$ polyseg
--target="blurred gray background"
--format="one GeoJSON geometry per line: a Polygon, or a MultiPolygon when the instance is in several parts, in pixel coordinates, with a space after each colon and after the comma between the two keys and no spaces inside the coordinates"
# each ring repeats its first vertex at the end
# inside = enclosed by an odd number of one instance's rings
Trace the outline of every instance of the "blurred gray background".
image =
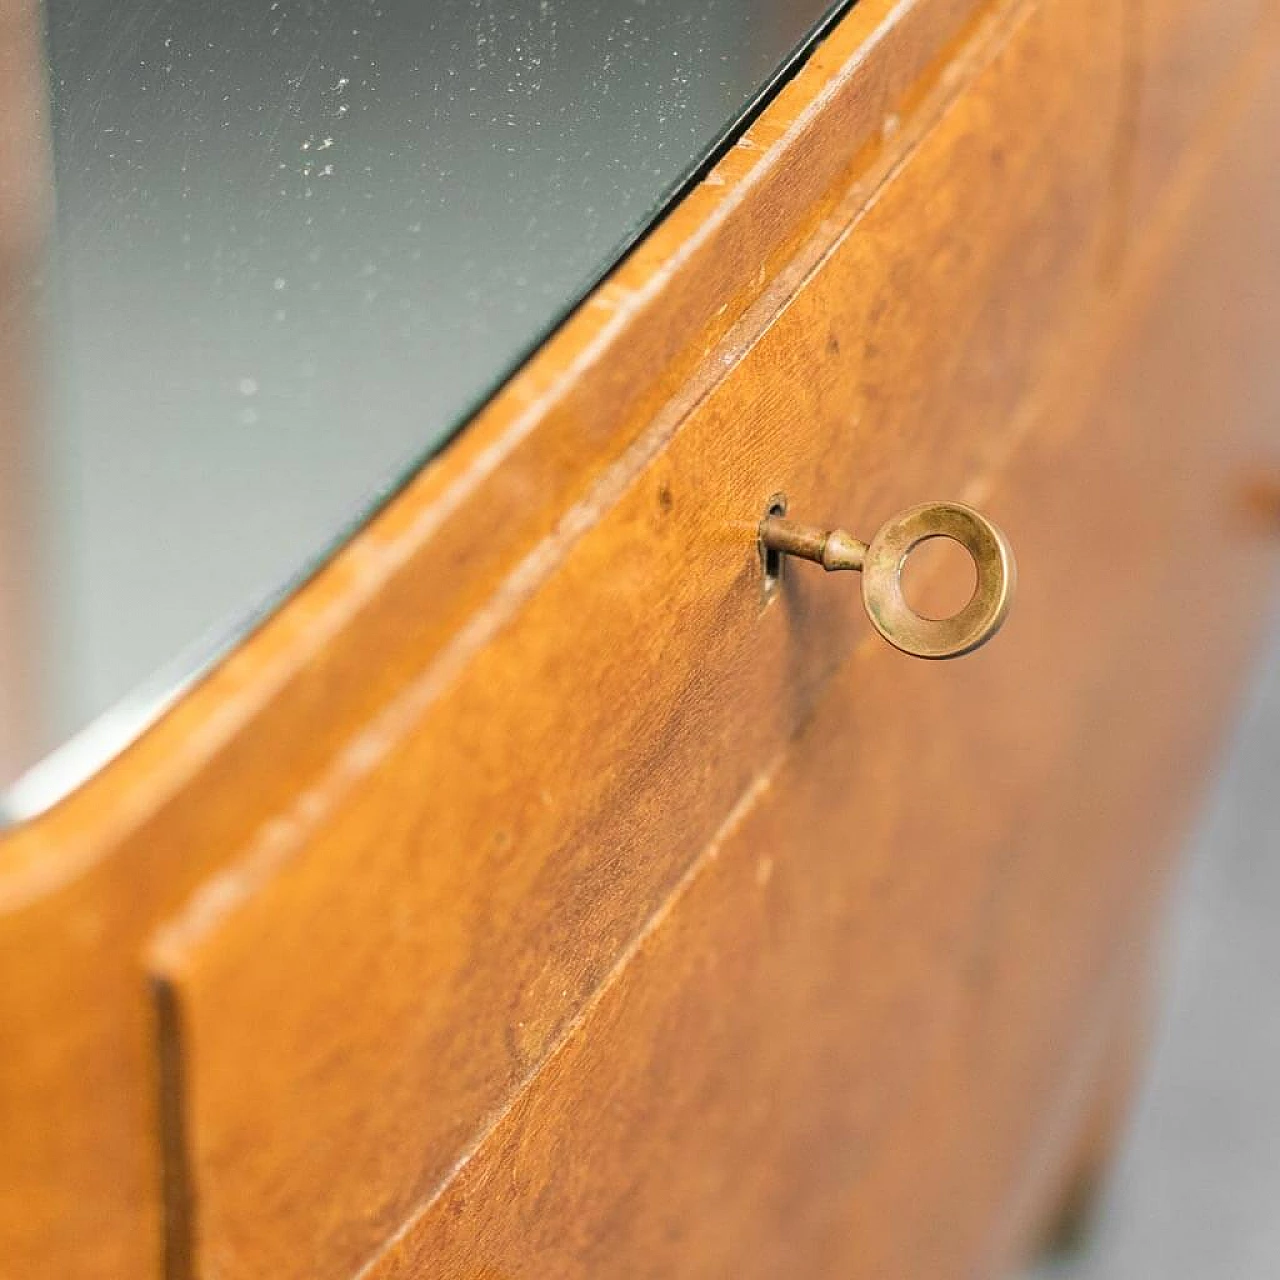
{"type": "Polygon", "coordinates": [[[1280,1277],[1280,1011],[1277,1001],[1280,944],[1280,626],[1275,626],[1268,656],[1257,673],[1245,711],[1184,861],[1167,934],[1162,1002],[1139,1099],[1116,1164],[1081,1245],[1075,1253],[1039,1268],[1033,1280],[1271,1280],[1280,1277]]]}

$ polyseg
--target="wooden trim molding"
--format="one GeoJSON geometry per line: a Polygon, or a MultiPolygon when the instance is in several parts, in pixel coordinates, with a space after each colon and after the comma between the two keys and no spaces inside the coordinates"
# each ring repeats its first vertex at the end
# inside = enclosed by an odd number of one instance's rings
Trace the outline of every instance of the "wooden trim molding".
{"type": "MultiPolygon", "coordinates": [[[[244,1206],[224,1185],[220,1220],[199,1239],[200,1142],[244,1084],[215,1041],[221,1010],[267,1019],[290,974],[253,942],[276,928],[317,935],[326,871],[359,863],[343,884],[381,906],[397,884],[395,852],[422,850],[431,789],[454,778],[476,808],[484,789],[466,774],[504,763],[447,701],[461,687],[500,699],[526,669],[563,686],[575,584],[600,581],[636,528],[688,528],[663,466],[733,484],[711,427],[745,390],[809,395],[805,345],[786,343],[807,297],[815,334],[833,296],[865,299],[853,333],[877,382],[867,396],[900,412],[865,469],[868,493],[914,498],[995,494],[1010,506],[1076,512],[1066,496],[1009,484],[1060,465],[1076,402],[1046,418],[1043,396],[1070,399],[1076,380],[1053,357],[1108,329],[1125,289],[1140,292],[1201,192],[1232,120],[1276,58],[1275,24],[1230,22],[1183,79],[1201,106],[1167,170],[1145,167],[1169,136],[1156,109],[1183,25],[1135,22],[1138,0],[860,0],[732,149],[465,430],[284,606],[114,762],[46,815],[0,837],[0,1128],[0,1255],[17,1275],[118,1276],[234,1274],[244,1206]],[[986,246],[979,227],[918,268],[919,235],[935,251],[955,209],[990,217],[1017,252],[986,246]],[[897,298],[954,305],[894,330],[902,354],[873,360],[897,298]],[[900,495],[903,460],[964,493],[900,495]],[[975,369],[947,366],[948,324],[971,341],[975,369]],[[440,773],[417,747],[446,733],[456,758],[440,773]],[[277,916],[256,910],[291,871],[277,916]],[[1062,435],[1031,436],[1044,420],[1061,424],[1062,435]],[[769,355],[757,385],[741,372],[769,355]]],[[[521,1142],[520,1118],[545,1093],[568,1116],[584,1082],[545,1064],[600,1047],[560,1040],[565,1021],[598,1016],[635,986],[619,966],[649,936],[609,898],[609,859],[583,878],[510,855],[499,887],[569,902],[599,942],[590,960],[529,973],[530,1001],[554,980],[554,1016],[527,1020],[504,1004],[506,1041],[477,1040],[477,1072],[503,1065],[502,1090],[465,1094],[432,1136],[451,1158],[485,1137],[477,1172],[521,1142]]],[[[778,801],[762,776],[816,756],[811,718],[827,716],[847,736],[893,714],[887,692],[844,715],[857,686],[851,613],[823,602],[802,615],[824,647],[807,667],[785,666],[788,636],[775,613],[768,641],[778,662],[742,685],[772,694],[748,760],[715,776],[706,823],[627,902],[644,924],[688,888],[696,854],[748,822],[785,830],[790,812],[817,820],[818,798],[778,801]]],[[[289,1245],[316,1238],[311,1217],[295,1222],[276,1275],[345,1275],[387,1237],[386,1222],[407,1206],[373,1202],[320,1270],[289,1245]]],[[[370,1264],[375,1275],[411,1274],[417,1251],[450,1229],[429,1201],[443,1171],[427,1168],[407,1191],[418,1225],[370,1264]]],[[[622,748],[576,758],[673,849],[677,821],[605,768],[631,762],[622,748]]],[[[425,872],[443,883],[462,858],[501,864],[503,832],[466,827],[424,853],[425,872]]],[[[1057,697],[1080,693],[1078,718],[1101,713],[1125,672],[1104,679],[1082,652],[1057,697]]],[[[557,793],[521,796],[546,845],[567,814],[597,832],[566,799],[572,778],[557,793]]],[[[1074,814],[1054,810],[1036,830],[1046,896],[1074,814]]],[[[490,970],[529,960],[500,905],[469,928],[498,923],[490,970]]],[[[1088,785],[1106,774],[1070,750],[1088,726],[1062,713],[1052,745],[1088,785]]],[[[704,597],[670,591],[661,636],[712,616],[704,597]]],[[[716,561],[730,621],[746,617],[746,576],[731,555],[716,561]]],[[[1077,924],[1124,923],[1119,899],[1146,864],[1098,912],[1075,880],[1077,924]]],[[[1132,475],[1134,440],[1102,421],[1105,456],[1132,475]]],[[[654,770],[682,741],[667,720],[644,740],[654,770]]],[[[1135,613],[1110,618],[1108,659],[1137,636],[1135,613]]],[[[1011,692],[1013,676],[977,665],[970,689],[1011,692]]],[[[618,587],[615,627],[645,625],[625,611],[653,598],[618,587]]],[[[1063,972],[1059,1009],[1079,1011],[1086,979],[1063,972]]],[[[733,741],[741,720],[703,725],[708,752],[733,741]]],[[[1161,510],[1150,498],[1137,547],[1159,545],[1161,510]]],[[[1049,1079],[1056,1069],[1028,1049],[1017,1080],[1049,1079]]],[[[812,493],[822,493],[821,461],[789,456],[812,493]]],[[[911,1171],[894,1167],[877,1194],[895,1205],[911,1171]]],[[[564,706],[542,706],[527,694],[545,734],[563,721],[564,706]]],[[[1036,535],[1046,563],[1063,563],[1054,529],[1036,535]]],[[[831,403],[844,410],[862,390],[850,373],[831,403]]],[[[489,1205],[495,1232],[513,1240],[520,1224],[489,1205]]],[[[940,1110],[960,1077],[929,1076],[940,1110]]],[[[719,507],[697,527],[707,544],[726,522],[719,507]]],[[[839,440],[846,424],[833,410],[815,431],[839,440]]],[[[312,1082],[350,1064],[307,1060],[312,1082]]],[[[1043,606],[1036,655],[1053,668],[1043,606]]],[[[1151,595],[1168,585],[1162,564],[1142,580],[1151,595]]],[[[1209,710],[1188,729],[1200,747],[1210,731],[1209,710]]],[[[1235,668],[1226,663],[1212,710],[1221,707],[1235,668]]],[[[1182,744],[1170,734],[1166,764],[1176,773],[1182,744]]],[[[1016,941],[1021,917],[1009,911],[1001,925],[1016,941]]],[[[970,833],[981,854],[999,831],[970,833]]],[[[1076,457],[1077,495],[1093,473],[1076,457]]],[[[689,1022],[706,1020],[689,990],[689,1022]]],[[[439,1204],[466,1195],[459,1178],[439,1204]]],[[[1136,807],[1116,830],[1135,831],[1136,807]]]]}
{"type": "Polygon", "coordinates": [[[714,170],[450,446],[299,593],[133,746],[54,810],[0,837],[0,973],[0,1019],[15,1050],[0,1059],[0,1108],[10,1122],[0,1157],[0,1252],[24,1275],[76,1242],[64,1275],[145,1275],[161,1254],[161,1169],[154,1023],[141,959],[147,936],[213,872],[232,861],[265,830],[289,831],[394,745],[396,706],[422,708],[526,599],[608,499],[608,472],[665,404],[688,390],[694,372],[769,286],[775,270],[857,180],[873,186],[964,84],[965,67],[952,56],[974,23],[999,24],[1010,5],[962,0],[861,0],[714,170]],[[365,731],[390,713],[383,741],[365,731]],[[358,739],[359,759],[343,754],[358,739]]]}

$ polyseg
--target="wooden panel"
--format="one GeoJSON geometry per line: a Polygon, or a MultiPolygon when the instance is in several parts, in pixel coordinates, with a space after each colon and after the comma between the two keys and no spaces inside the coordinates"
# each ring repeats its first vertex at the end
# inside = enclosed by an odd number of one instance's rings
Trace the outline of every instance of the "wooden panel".
{"type": "Polygon", "coordinates": [[[796,509],[868,526],[925,494],[953,492],[1005,447],[1015,409],[1065,325],[1095,290],[1123,60],[1112,5],[1019,4],[957,56],[972,83],[870,201],[860,190],[778,276],[768,303],[729,339],[590,506],[565,521],[592,525],[518,614],[442,684],[427,683],[351,750],[360,785],[310,797],[304,823],[273,830],[244,864],[210,886],[156,950],[181,1050],[185,1183],[174,1217],[191,1216],[173,1246],[199,1275],[345,1276],[442,1180],[486,1118],[508,1102],[699,852],[759,766],[789,739],[834,667],[866,631],[855,586],[795,578],[792,644],[780,610],[763,626],[754,528],[772,492],[786,487],[796,509]]]}
{"type": "Polygon", "coordinates": [[[1164,184],[1170,180],[1206,112],[1230,80],[1253,42],[1268,37],[1263,24],[1280,16],[1277,0],[1135,0],[1131,7],[1132,21],[1134,160],[1130,236],[1140,236],[1141,229],[1164,184]]]}
{"type": "MultiPolygon", "coordinates": [[[[1096,1086],[1106,1086],[1106,1049],[1140,968],[1173,834],[1185,817],[1266,600],[1277,547],[1246,532],[1237,511],[1241,477],[1274,440],[1280,370],[1268,356],[1280,293],[1280,82],[1273,58],[1257,63],[1222,162],[1187,174],[1107,325],[1066,352],[1043,405],[1003,468],[971,493],[1008,528],[1020,550],[1024,594],[1000,644],[953,668],[913,663],[867,641],[841,670],[790,750],[762,770],[701,857],[549,1061],[448,1184],[361,1275],[368,1280],[434,1277],[834,1276],[931,1280],[1000,1274],[1018,1258],[1059,1191],[1096,1086]]],[[[807,638],[802,627],[787,637],[799,661],[807,638]]],[[[783,610],[762,625],[784,630],[783,610]]]]}
{"type": "Polygon", "coordinates": [[[0,1020],[7,1042],[0,1069],[0,1256],[14,1276],[145,1276],[159,1266],[161,1213],[155,1041],[141,952],[149,930],[215,868],[233,861],[272,822],[303,831],[312,793],[341,791],[350,775],[343,749],[405,692],[446,676],[464,653],[521,606],[580,530],[559,523],[594,487],[708,352],[763,293],[775,268],[819,224],[854,173],[887,166],[912,143],[909,128],[884,136],[886,116],[930,81],[977,0],[861,0],[856,9],[789,84],[744,140],[446,451],[281,611],[123,756],[50,814],[0,838],[0,1020]]]}
{"type": "MultiPolygon", "coordinates": [[[[273,858],[321,846],[313,835],[371,774],[417,761],[404,744],[489,638],[499,633],[561,571],[592,579],[589,557],[563,568],[582,531],[629,492],[653,450],[635,517],[665,509],[658,465],[672,430],[715,379],[714,362],[750,349],[792,284],[775,276],[838,233],[853,206],[859,211],[989,55],[991,36],[971,27],[964,57],[949,44],[974,10],[997,31],[1017,4],[957,0],[864,0],[737,149],[438,462],[277,617],[136,747],[54,814],[0,840],[0,1132],[0,1253],[7,1276],[147,1276],[160,1267],[155,1045],[140,954],[145,937],[216,867],[244,867],[219,887],[246,894],[275,873],[273,858]]],[[[921,456],[940,440],[939,484],[959,483],[1004,437],[1006,396],[981,390],[999,382],[1006,350],[1026,356],[1023,342],[994,341],[1000,314],[951,313],[960,334],[978,329],[966,356],[941,379],[959,395],[903,401],[896,344],[922,362],[939,358],[927,335],[937,289],[925,258],[905,259],[906,293],[878,285],[888,313],[863,310],[837,344],[853,343],[870,388],[860,431],[884,431],[888,409],[909,423],[901,442],[921,456]],[[945,432],[956,404],[974,417],[945,432]],[[985,404],[993,421],[968,437],[985,404]]],[[[731,771],[805,717],[860,627],[847,594],[797,582],[794,623],[815,641],[789,676],[801,682],[796,705],[719,721],[713,761],[730,756],[707,816],[737,792],[731,771]]],[[[625,831],[575,812],[569,840],[593,835],[611,854],[600,882],[643,860],[651,897],[664,893],[649,860],[650,826],[665,821],[666,854],[692,801],[689,726],[714,693],[698,685],[676,694],[652,752],[654,797],[668,778],[690,786],[669,821],[655,799],[625,831]]],[[[1010,333],[1057,331],[1056,316],[1086,293],[1087,254],[1072,288],[1040,300],[1020,296],[1052,281],[1091,224],[1093,181],[1081,180],[1082,212],[1071,189],[1057,191],[1043,218],[1066,217],[1067,230],[1042,242],[1020,225],[1017,199],[993,217],[1041,246],[1007,265],[1010,333]]],[[[754,571],[726,514],[735,497],[724,493],[702,523],[690,514],[702,496],[696,464],[687,490],[668,488],[676,514],[619,545],[678,551],[682,539],[724,528],[725,559],[700,566],[726,601],[725,622],[738,645],[746,613],[739,585],[754,571]]],[[[887,441],[879,473],[865,479],[847,471],[837,513],[873,520],[914,497],[915,454],[897,483],[896,446],[887,441]]],[[[504,1058],[509,1097],[556,1043],[555,1029],[541,1023],[504,1058]]],[[[744,677],[744,663],[786,656],[777,638],[755,653],[708,651],[705,661],[729,667],[736,691],[777,688],[786,675],[744,677]]],[[[973,225],[944,264],[948,279],[983,280],[983,230],[973,225]]],[[[794,367],[779,378],[780,402],[807,413],[825,395],[794,367]]],[[[829,490],[787,453],[787,433],[760,436],[810,499],[829,490]]],[[[613,930],[627,942],[627,919],[593,922],[591,898],[574,904],[595,927],[597,967],[613,930]]],[[[979,175],[1003,162],[971,124],[972,167],[979,175]]],[[[886,218],[862,268],[871,275],[899,233],[886,218]]],[[[645,763],[636,755],[615,796],[636,802],[645,763]]],[[[189,918],[171,942],[182,979],[184,936],[197,942],[205,925],[189,918]]],[[[669,886],[703,839],[696,827],[668,868],[669,886]]],[[[1097,98],[1099,133],[1114,122],[1111,94],[1084,87],[1097,98]]],[[[418,774],[394,792],[417,806],[427,785],[418,774]]],[[[679,581],[662,607],[676,612],[689,604],[679,581]]],[[[920,189],[905,222],[929,208],[933,193],[920,189]]],[[[959,178],[948,185],[961,213],[970,208],[959,178]]],[[[1012,382],[1035,382],[1035,373],[1014,363],[1012,382]]],[[[578,888],[563,866],[554,891],[578,888]]],[[[205,897],[211,923],[226,907],[205,897]]],[[[603,805],[608,778],[592,781],[603,805]]]]}

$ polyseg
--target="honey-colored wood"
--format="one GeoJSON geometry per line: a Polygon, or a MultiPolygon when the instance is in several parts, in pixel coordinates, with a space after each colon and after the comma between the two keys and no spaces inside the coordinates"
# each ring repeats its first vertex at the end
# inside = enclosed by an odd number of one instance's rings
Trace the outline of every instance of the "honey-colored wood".
{"type": "MultiPolygon", "coordinates": [[[[418,690],[447,685],[450,671],[506,622],[592,518],[604,478],[704,357],[765,290],[777,265],[882,151],[885,117],[947,63],[948,48],[976,7],[976,0],[865,0],[783,91],[752,132],[444,454],[258,633],[123,756],[53,812],[0,840],[0,1014],[7,1041],[0,1063],[0,1256],[14,1275],[145,1276],[162,1259],[161,1154],[156,1029],[143,958],[148,934],[218,867],[234,863],[269,831],[303,833],[318,797],[345,793],[349,744],[370,768],[400,734],[360,745],[360,734],[418,690]]],[[[405,793],[422,795],[415,777],[405,793]]]]}
{"type": "Polygon", "coordinates": [[[580,537],[520,611],[440,690],[430,687],[381,732],[379,768],[344,793],[332,787],[304,825],[276,832],[200,895],[159,940],[155,969],[176,1017],[185,1169],[177,1251],[193,1251],[192,1272],[344,1278],[439,1184],[489,1115],[507,1105],[713,834],[760,766],[793,736],[832,670],[867,628],[856,585],[793,578],[795,637],[765,626],[754,528],[772,493],[786,488],[796,511],[837,512],[870,529],[915,498],[954,492],[1006,448],[1020,398],[1096,286],[1109,215],[1109,161],[1123,62],[1113,6],[1058,3],[1013,6],[956,55],[966,74],[948,86],[936,120],[869,201],[859,188],[777,274],[773,291],[710,358],[695,401],[681,396],[616,472],[580,537]]]}
{"type": "Polygon", "coordinates": [[[892,1275],[939,1256],[1011,1256],[1048,1196],[1100,1053],[1109,956],[1152,907],[1155,864],[1106,854],[1147,845],[1186,786],[1248,642],[1265,543],[1235,544],[1211,615],[1187,581],[1183,540],[1165,540],[1173,511],[1207,514],[1264,408],[1269,294],[1217,295],[1258,240],[1238,237],[1224,260],[1196,245],[1196,288],[1241,331],[1208,335],[1220,376],[1158,396],[1189,365],[1176,340],[1126,325],[1161,264],[1181,258],[1176,202],[1217,183],[1225,226],[1253,198],[1239,168],[1205,178],[1222,136],[1203,123],[1172,149],[1201,168],[1132,225],[1142,103],[1132,6],[1040,0],[862,0],[740,144],[461,437],[308,587],[132,750],[52,814],[0,842],[0,1257],[13,1276],[350,1276],[370,1257],[376,1273],[571,1274],[612,1251],[598,1273],[646,1274],[683,1239],[697,1246],[664,1273],[714,1274],[785,1220],[819,1266],[847,1250],[849,1221],[892,1275]],[[868,525],[927,496],[988,499],[1042,571],[995,649],[932,675],[872,646],[853,591],[793,572],[784,599],[762,612],[752,529],[779,487],[807,517],[868,525]],[[1134,535],[1104,575],[1066,526],[1120,517],[1115,476],[1143,479],[1150,435],[1162,482],[1130,506],[1134,535]],[[881,1123],[894,1137],[846,1196],[851,1156],[834,1139],[881,1123]],[[1154,663],[1146,627],[1158,600],[1197,622],[1154,663]],[[1102,580],[1103,627],[1087,627],[1072,571],[1102,580]],[[986,808],[963,803],[985,762],[1010,765],[986,808]],[[1096,389],[1112,376],[1132,393],[1112,420],[1096,389]],[[1025,853],[1007,868],[996,852],[1027,817],[1025,853]],[[974,740],[951,736],[986,694],[991,706],[974,740]],[[833,856],[872,819],[861,863],[833,856]],[[935,1228],[919,1217],[957,1184],[960,1193],[935,1228]],[[780,1155],[776,1172],[743,1144],[756,1133],[780,1155]],[[1063,618],[1080,649],[1054,668],[1063,618]],[[1166,695],[1188,677],[1201,678],[1194,706],[1166,695]],[[946,965],[976,948],[981,981],[946,965]],[[1205,618],[1223,629],[1206,669],[1205,618]],[[947,728],[919,756],[921,722],[947,728]],[[967,1166],[991,1142],[991,1166],[972,1179],[967,1166]],[[1107,732],[1121,704],[1132,734],[1107,732]],[[1039,1190],[1015,1205],[1009,1180],[1039,1190]]]}
{"type": "Polygon", "coordinates": [[[1114,1012],[1103,1037],[1103,1050],[1092,1081],[1087,1088],[1087,1103],[1071,1155],[1061,1164],[1060,1188],[1053,1203],[1040,1250],[1050,1258],[1070,1257],[1086,1247],[1104,1198],[1108,1178],[1127,1131],[1134,1100],[1142,1083],[1153,1023],[1161,993],[1155,960],[1161,950],[1157,939],[1130,936],[1131,974],[1117,978],[1119,991],[1114,1012]]]}
{"type": "Polygon", "coordinates": [[[0,1017],[11,1050],[0,1057],[0,1107],[7,1139],[0,1147],[0,1252],[15,1275],[45,1274],[54,1258],[63,1275],[146,1275],[162,1258],[157,1035],[142,956],[148,933],[216,868],[235,861],[265,831],[301,830],[314,797],[345,790],[343,749],[384,709],[402,703],[407,690],[448,682],[448,673],[529,596],[592,515],[594,487],[767,286],[773,270],[847,188],[847,178],[908,145],[902,129],[884,144],[885,118],[947,64],[948,48],[975,7],[973,0],[864,0],[738,147],[466,432],[285,608],[134,747],[55,811],[0,841],[0,1017]]]}
{"type": "Polygon", "coordinates": [[[1135,152],[1131,189],[1132,211],[1131,235],[1138,234],[1210,107],[1228,84],[1254,41],[1267,39],[1266,24],[1277,15],[1275,0],[1233,0],[1229,3],[1206,3],[1202,0],[1143,0],[1132,6],[1133,79],[1137,90],[1133,96],[1133,141],[1135,152]]]}
{"type": "Polygon", "coordinates": [[[1020,542],[1026,591],[1006,638],[1017,663],[990,648],[958,670],[913,665],[867,640],[838,673],[792,748],[765,766],[689,874],[531,1084],[452,1179],[362,1276],[375,1280],[414,1276],[814,1275],[921,1278],[999,1274],[1020,1259],[1069,1168],[1141,969],[1170,849],[1219,726],[1235,663],[1247,652],[1266,547],[1241,534],[1232,512],[1235,485],[1265,420],[1280,408],[1280,372],[1257,376],[1267,339],[1249,335],[1250,315],[1278,284],[1274,221],[1260,226],[1254,214],[1280,190],[1274,159],[1280,104],[1274,56],[1251,70],[1246,101],[1234,103],[1224,160],[1187,176],[1143,262],[1094,340],[1068,352],[1026,434],[976,494],[1020,542]],[[1166,553],[1190,527],[1210,574],[1166,553]],[[1107,548],[1113,573],[1088,570],[1097,548],[1107,548]],[[1078,593],[1069,617],[1059,606],[1064,589],[1078,593]]]}

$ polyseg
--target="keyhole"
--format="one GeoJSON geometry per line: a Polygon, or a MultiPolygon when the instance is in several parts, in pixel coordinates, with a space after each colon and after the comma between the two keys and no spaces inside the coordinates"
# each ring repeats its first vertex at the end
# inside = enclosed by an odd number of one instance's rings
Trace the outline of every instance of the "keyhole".
{"type": "MultiPolygon", "coordinates": [[[[775,595],[780,585],[785,556],[783,552],[761,545],[761,554],[763,573],[763,594],[766,601],[775,595]]],[[[769,501],[764,514],[764,518],[784,517],[787,511],[787,500],[784,494],[775,494],[769,501]]]]}
{"type": "Polygon", "coordinates": [[[909,607],[920,617],[931,620],[945,620],[958,614],[972,599],[977,587],[977,567],[968,550],[959,542],[945,535],[935,535],[918,544],[908,553],[900,575],[903,595],[909,607]]]}

